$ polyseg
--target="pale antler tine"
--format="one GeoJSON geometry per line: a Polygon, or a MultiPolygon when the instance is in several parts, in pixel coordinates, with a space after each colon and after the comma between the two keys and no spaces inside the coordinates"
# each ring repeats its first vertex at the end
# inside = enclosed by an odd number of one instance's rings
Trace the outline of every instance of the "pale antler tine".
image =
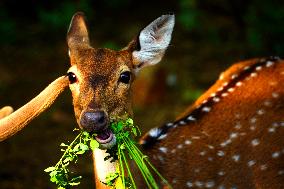
{"type": "Polygon", "coordinates": [[[1,119],[9,115],[14,111],[12,107],[10,106],[6,106],[0,109],[0,119],[1,119]]]}
{"type": "Polygon", "coordinates": [[[0,120],[0,141],[2,141],[10,137],[22,129],[32,120],[49,107],[55,100],[58,96],[69,84],[68,78],[65,76],[61,76],[46,87],[39,95],[34,98],[29,102],[8,116],[7,116],[0,120]]]}

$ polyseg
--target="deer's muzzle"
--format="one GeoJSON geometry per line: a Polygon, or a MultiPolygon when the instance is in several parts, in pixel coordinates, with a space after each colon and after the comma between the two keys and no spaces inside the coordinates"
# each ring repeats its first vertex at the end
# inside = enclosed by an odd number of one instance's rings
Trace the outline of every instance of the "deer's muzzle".
{"type": "Polygon", "coordinates": [[[87,111],[83,111],[80,118],[80,124],[83,129],[89,132],[97,132],[95,133],[101,132],[107,129],[108,125],[108,118],[107,114],[103,111],[99,110],[89,110],[87,111]]]}

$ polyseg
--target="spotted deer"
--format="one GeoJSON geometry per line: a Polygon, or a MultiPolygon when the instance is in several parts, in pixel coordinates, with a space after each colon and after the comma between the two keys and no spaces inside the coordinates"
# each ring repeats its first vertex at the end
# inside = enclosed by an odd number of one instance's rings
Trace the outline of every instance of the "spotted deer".
{"type": "MultiPolygon", "coordinates": [[[[269,57],[250,60],[235,64],[222,74],[217,82],[192,105],[174,121],[152,129],[140,139],[141,148],[160,172],[169,182],[173,188],[212,188],[223,189],[284,188],[284,135],[284,61],[277,57],[269,57]]],[[[73,17],[67,35],[67,40],[71,65],[66,77],[61,77],[59,83],[45,94],[52,93],[51,99],[43,102],[36,101],[36,105],[47,104],[43,106],[32,106],[30,107],[48,107],[66,86],[67,77],[72,92],[75,117],[80,128],[89,132],[97,132],[96,138],[100,145],[100,149],[95,150],[93,154],[96,184],[96,188],[109,188],[102,183],[108,173],[115,171],[116,162],[104,161],[106,154],[105,150],[112,147],[116,141],[115,136],[109,128],[109,123],[113,118],[133,115],[131,105],[132,84],[139,71],[144,67],[156,64],[161,60],[170,42],[174,24],[174,15],[163,15],[155,20],[142,30],[136,38],[130,42],[128,46],[119,51],[91,47],[88,32],[83,13],[76,13],[73,17]],[[55,95],[53,91],[59,91],[55,95]]],[[[35,113],[25,110],[20,113],[34,115],[26,122],[28,116],[15,116],[11,118],[12,114],[0,120],[0,139],[4,140],[13,134],[1,137],[6,129],[16,127],[18,131],[27,123],[41,112],[35,113]],[[7,121],[16,119],[16,125],[11,121],[7,121]]],[[[10,114],[11,110],[6,108],[2,114],[10,114]]],[[[147,188],[141,182],[138,188],[147,188]]],[[[160,182],[160,188],[168,188],[160,182]]],[[[142,181],[138,175],[137,180],[142,181]]]]}

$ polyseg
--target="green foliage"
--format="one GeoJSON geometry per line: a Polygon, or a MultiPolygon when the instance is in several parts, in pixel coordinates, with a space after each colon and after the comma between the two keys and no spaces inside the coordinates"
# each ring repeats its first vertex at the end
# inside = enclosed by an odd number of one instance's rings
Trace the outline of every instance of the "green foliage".
{"type": "Polygon", "coordinates": [[[119,165],[118,169],[116,173],[112,173],[107,176],[108,180],[106,184],[110,186],[114,186],[117,188],[132,188],[137,189],[134,178],[129,166],[129,161],[134,161],[134,162],[140,171],[148,187],[151,188],[158,189],[159,187],[154,177],[153,173],[157,175],[163,182],[165,184],[170,188],[172,187],[169,184],[162,176],[154,167],[149,160],[148,157],[143,154],[136,145],[135,138],[141,134],[139,128],[133,124],[133,120],[130,118],[124,121],[112,122],[111,127],[112,131],[115,133],[117,144],[115,147],[116,155],[117,160],[118,158],[119,165]],[[116,180],[121,180],[121,185],[114,185],[116,180]]]}
{"type": "Polygon", "coordinates": [[[49,173],[50,179],[50,181],[56,184],[58,189],[67,189],[80,184],[80,179],[83,177],[79,176],[71,176],[71,174],[68,168],[68,167],[72,162],[77,163],[78,157],[80,155],[84,154],[91,149],[93,150],[94,149],[99,147],[99,145],[97,141],[87,132],[82,132],[69,144],[61,143],[60,147],[63,147],[62,151],[64,152],[61,158],[58,163],[54,166],[46,168],[44,171],[49,173]]]}
{"type": "MultiPolygon", "coordinates": [[[[112,161],[118,161],[119,165],[116,172],[110,173],[106,178],[105,184],[119,189],[126,188],[137,188],[129,166],[129,161],[134,161],[141,173],[149,189],[150,188],[159,189],[158,185],[152,173],[153,172],[167,185],[171,188],[169,184],[153,166],[148,159],[138,148],[134,139],[141,134],[139,128],[135,126],[132,119],[128,118],[129,119],[112,122],[110,127],[113,133],[115,134],[117,143],[114,147],[105,151],[109,154],[104,160],[112,159],[112,161]]],[[[82,132],[69,144],[62,143],[60,146],[64,148],[60,150],[64,152],[64,154],[55,166],[48,167],[44,171],[49,173],[50,181],[56,184],[58,189],[67,189],[80,184],[81,176],[73,176],[67,167],[72,163],[77,163],[78,157],[90,150],[93,150],[99,147],[99,143],[94,138],[95,134],[91,135],[87,132],[82,132]]]]}

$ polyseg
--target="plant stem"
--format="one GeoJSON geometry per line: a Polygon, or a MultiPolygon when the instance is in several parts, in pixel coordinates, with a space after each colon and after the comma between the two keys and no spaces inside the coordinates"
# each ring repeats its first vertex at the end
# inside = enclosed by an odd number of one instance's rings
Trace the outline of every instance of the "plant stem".
{"type": "Polygon", "coordinates": [[[62,161],[65,156],[68,152],[79,137],[81,137],[82,133],[78,134],[80,135],[76,135],[78,136],[73,140],[65,151],[62,156],[58,162],[55,166],[57,169],[59,165],[62,164],[62,161]]]}

